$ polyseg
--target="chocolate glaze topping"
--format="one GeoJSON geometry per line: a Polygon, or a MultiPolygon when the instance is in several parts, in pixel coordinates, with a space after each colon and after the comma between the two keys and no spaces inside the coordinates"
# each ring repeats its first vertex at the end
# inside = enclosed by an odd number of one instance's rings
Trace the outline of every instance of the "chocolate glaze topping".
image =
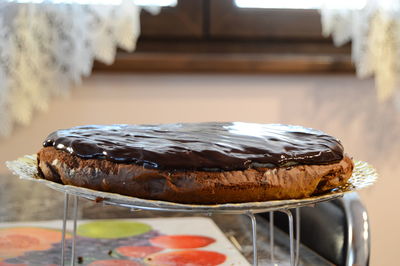
{"type": "Polygon", "coordinates": [[[75,127],[70,129],[59,130],[50,134],[44,142],[44,147],[51,146],[86,159],[97,158],[104,159],[119,163],[133,163],[149,168],[164,170],[201,170],[205,171],[242,170],[253,167],[280,167],[298,164],[325,164],[339,162],[343,157],[343,148],[338,140],[320,131],[302,127],[274,124],[262,124],[234,122],[230,123],[194,123],[147,125],[95,125],[75,127]]]}

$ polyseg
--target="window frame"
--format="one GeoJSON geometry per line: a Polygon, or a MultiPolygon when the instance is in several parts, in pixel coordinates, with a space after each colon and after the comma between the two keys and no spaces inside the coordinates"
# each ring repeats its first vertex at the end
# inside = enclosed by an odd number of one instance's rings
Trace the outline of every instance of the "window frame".
{"type": "Polygon", "coordinates": [[[149,72],[155,71],[170,72],[224,72],[269,73],[345,72],[354,72],[354,67],[351,62],[351,46],[335,47],[331,39],[322,36],[321,32],[320,13],[316,10],[295,10],[240,8],[235,5],[234,0],[179,0],[176,7],[163,7],[159,15],[154,16],[143,10],[141,16],[141,25],[142,33],[138,41],[136,51],[129,53],[122,51],[118,51],[114,64],[108,66],[95,61],[94,71],[108,71],[149,72]]]}

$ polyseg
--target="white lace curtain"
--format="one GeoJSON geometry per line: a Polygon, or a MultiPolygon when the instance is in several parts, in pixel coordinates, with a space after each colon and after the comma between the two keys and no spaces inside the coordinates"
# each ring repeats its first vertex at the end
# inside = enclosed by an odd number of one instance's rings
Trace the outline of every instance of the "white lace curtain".
{"type": "Polygon", "coordinates": [[[361,78],[374,76],[377,92],[377,96],[380,101],[385,101],[391,98],[399,97],[400,47],[400,0],[366,0],[364,7],[351,9],[339,8],[334,1],[326,1],[326,6],[321,10],[323,33],[327,36],[331,34],[336,45],[341,45],[352,40],[352,59],[356,68],[357,76],[361,78]],[[332,8],[332,4],[337,6],[332,8]]]}
{"type": "Polygon", "coordinates": [[[114,59],[117,47],[130,51],[134,50],[140,31],[140,8],[131,0],[125,0],[112,2],[98,1],[99,4],[83,4],[75,2],[45,1],[30,1],[10,2],[1,0],[0,5],[0,137],[9,135],[15,124],[27,125],[30,121],[35,110],[46,110],[52,97],[58,95],[65,95],[71,86],[80,82],[82,77],[90,74],[94,58],[107,64],[111,64],[114,59]]]}

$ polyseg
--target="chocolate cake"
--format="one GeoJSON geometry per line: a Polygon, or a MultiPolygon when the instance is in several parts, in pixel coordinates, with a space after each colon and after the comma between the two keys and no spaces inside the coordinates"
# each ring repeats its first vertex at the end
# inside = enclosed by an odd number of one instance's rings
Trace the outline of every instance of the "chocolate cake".
{"type": "Polygon", "coordinates": [[[229,203],[303,198],[328,191],[346,183],[352,173],[354,163],[343,151],[343,147],[338,140],[320,131],[298,126],[234,122],[230,123],[192,123],[149,125],[90,125],[55,131],[48,136],[38,154],[38,167],[40,176],[50,181],[141,198],[183,203],[206,204],[229,203]]]}

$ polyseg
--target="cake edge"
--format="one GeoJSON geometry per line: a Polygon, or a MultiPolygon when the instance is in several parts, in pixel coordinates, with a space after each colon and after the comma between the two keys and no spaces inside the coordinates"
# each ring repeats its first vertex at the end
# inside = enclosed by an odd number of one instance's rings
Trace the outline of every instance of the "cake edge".
{"type": "Polygon", "coordinates": [[[316,194],[320,194],[345,184],[351,176],[354,166],[353,162],[349,156],[345,155],[341,161],[336,163],[320,165],[299,165],[288,167],[266,168],[255,168],[243,170],[213,172],[199,171],[171,171],[148,169],[138,165],[112,162],[104,159],[84,159],[52,147],[44,147],[37,154],[39,176],[44,179],[66,185],[70,185],[145,199],[161,200],[179,203],[196,204],[212,204],[235,203],[306,198],[316,194]]]}

